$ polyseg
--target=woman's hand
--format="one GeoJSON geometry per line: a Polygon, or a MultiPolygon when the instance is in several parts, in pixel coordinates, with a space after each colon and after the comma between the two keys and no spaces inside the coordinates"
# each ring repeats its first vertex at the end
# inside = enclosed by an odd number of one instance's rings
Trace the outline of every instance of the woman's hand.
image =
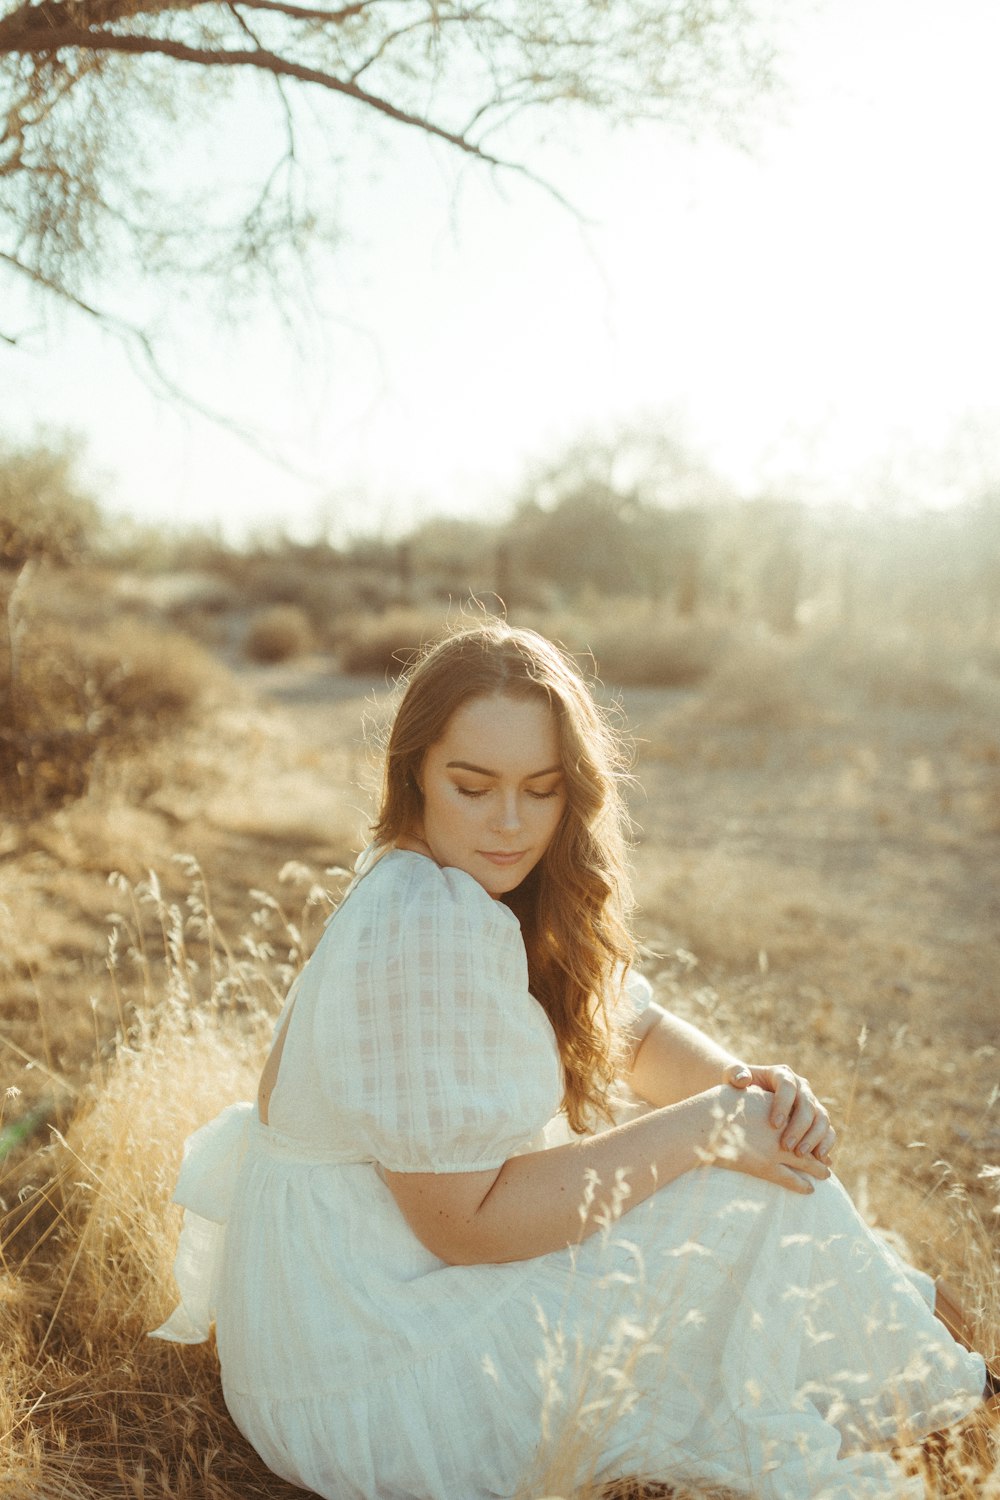
{"type": "Polygon", "coordinates": [[[726,1069],[726,1081],[736,1089],[745,1089],[754,1085],[771,1095],[769,1122],[775,1130],[781,1132],[781,1147],[801,1158],[812,1156],[824,1164],[829,1164],[836,1137],[827,1112],[813,1092],[807,1080],[794,1072],[786,1065],[756,1065],[734,1064],[726,1069]]]}
{"type": "Polygon", "coordinates": [[[830,1175],[830,1167],[811,1152],[801,1155],[784,1147],[770,1118],[773,1106],[767,1091],[750,1086],[744,1078],[740,1084],[721,1084],[702,1097],[711,1108],[713,1123],[704,1160],[710,1164],[767,1180],[799,1193],[812,1193],[814,1180],[826,1180],[830,1175]]]}

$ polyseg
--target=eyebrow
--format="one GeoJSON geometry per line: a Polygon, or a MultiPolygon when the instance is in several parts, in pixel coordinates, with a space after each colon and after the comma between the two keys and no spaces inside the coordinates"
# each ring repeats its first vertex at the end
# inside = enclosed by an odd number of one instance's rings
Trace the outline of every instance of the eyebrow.
{"type": "MultiPolygon", "coordinates": [[[[500,779],[500,772],[460,760],[454,760],[447,763],[446,769],[460,769],[494,779],[500,779]]],[[[555,765],[530,774],[523,779],[528,780],[537,779],[563,771],[561,765],[555,765]]]]}

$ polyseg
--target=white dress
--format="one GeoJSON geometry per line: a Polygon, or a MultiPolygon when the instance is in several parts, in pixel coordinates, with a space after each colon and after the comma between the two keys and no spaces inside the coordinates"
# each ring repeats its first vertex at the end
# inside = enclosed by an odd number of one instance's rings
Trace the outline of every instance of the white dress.
{"type": "MultiPolygon", "coordinates": [[[[689,1172],[573,1249],[502,1265],[448,1266],[423,1247],[407,1226],[378,1171],[484,1170],[555,1138],[562,1083],[553,1031],[527,986],[526,956],[516,917],[467,875],[411,852],[389,851],[373,864],[335,914],[283,1011],[293,1005],[266,1127],[251,1104],[233,1105],[189,1139],[175,1197],[187,1209],[175,1269],[183,1301],[159,1335],[185,1343],[204,1339],[214,1316],[225,1399],[237,1425],[273,1471],[329,1500],[468,1500],[549,1494],[592,1480],[632,1474],[713,1484],[767,1500],[923,1495],[921,1481],[903,1480],[888,1453],[870,1445],[953,1421],[976,1405],[985,1382],[983,1361],[959,1348],[930,1313],[931,1286],[868,1230],[835,1179],[807,1197],[711,1166],[689,1172]]],[[[633,978],[630,1003],[644,1006],[649,986],[633,978]]]]}

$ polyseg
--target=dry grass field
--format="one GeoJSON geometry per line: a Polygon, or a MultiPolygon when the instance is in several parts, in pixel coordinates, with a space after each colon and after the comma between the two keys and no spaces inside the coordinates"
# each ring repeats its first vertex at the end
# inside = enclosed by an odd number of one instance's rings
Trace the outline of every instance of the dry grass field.
{"type": "MultiPolygon", "coordinates": [[[[186,1132],[252,1089],[282,992],[320,928],[344,867],[363,838],[373,771],[362,720],[377,720],[388,694],[383,673],[347,678],[325,654],[272,662],[266,641],[299,625],[273,617],[251,664],[229,649],[224,616],[194,642],[181,615],[138,604],[111,574],[75,580],[43,569],[8,614],[21,624],[21,681],[40,715],[45,682],[64,731],[36,722],[33,742],[52,734],[29,776],[10,736],[0,831],[0,1365],[0,1495],[48,1500],[289,1500],[300,1492],[267,1474],[226,1417],[211,1347],[180,1349],[145,1338],[169,1310],[176,1211],[166,1203],[186,1132]]],[[[605,664],[605,699],[624,713],[635,747],[636,880],[646,967],[666,1002],[760,1061],[789,1061],[812,1078],[841,1128],[837,1167],[870,1222],[898,1237],[915,1263],[956,1281],[978,1314],[985,1348],[1000,1349],[1000,649],[988,634],[947,639],[943,632],[842,638],[827,628],[780,640],[762,629],[666,628],[648,615],[631,621],[632,662],[660,629],[660,648],[699,662],[678,687],[621,686],[605,664]]],[[[550,624],[576,648],[611,632],[598,618],[550,624]]],[[[950,1479],[931,1493],[1000,1496],[1000,1473],[965,1484],[950,1479]]]]}

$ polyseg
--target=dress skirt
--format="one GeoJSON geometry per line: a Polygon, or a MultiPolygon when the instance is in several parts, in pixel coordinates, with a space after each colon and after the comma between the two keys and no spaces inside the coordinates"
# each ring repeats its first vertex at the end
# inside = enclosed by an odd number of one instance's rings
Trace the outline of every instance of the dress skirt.
{"type": "Polygon", "coordinates": [[[903,1478],[886,1446],[954,1421],[975,1406],[984,1385],[984,1361],[959,1347],[932,1314],[933,1286],[870,1231],[835,1178],[805,1196],[712,1166],[685,1174],[572,1249],[504,1265],[448,1266],[416,1242],[374,1166],[310,1154],[259,1121],[250,1105],[233,1107],[191,1139],[177,1197],[189,1206],[176,1269],[184,1302],[161,1333],[183,1341],[202,1337],[214,1313],[225,1398],[238,1426],[273,1471],[329,1500],[483,1500],[570,1494],[585,1483],[629,1475],[722,1488],[763,1500],[867,1500],[923,1495],[921,1480],[903,1478]]]}

